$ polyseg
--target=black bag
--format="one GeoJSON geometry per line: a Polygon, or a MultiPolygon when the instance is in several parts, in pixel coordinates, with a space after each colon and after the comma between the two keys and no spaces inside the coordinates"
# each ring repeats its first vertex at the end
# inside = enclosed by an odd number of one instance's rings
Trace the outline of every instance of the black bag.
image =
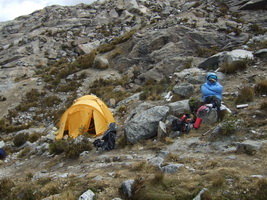
{"type": "Polygon", "coordinates": [[[178,119],[173,119],[171,127],[172,132],[173,131],[182,131],[183,130],[184,122],[182,120],[178,119]]]}
{"type": "Polygon", "coordinates": [[[116,135],[117,127],[115,123],[111,123],[110,125],[109,123],[109,127],[108,130],[104,133],[102,138],[100,139],[95,140],[93,143],[94,145],[97,149],[101,147],[103,151],[104,150],[111,150],[115,148],[115,139],[116,135]]]}
{"type": "Polygon", "coordinates": [[[107,131],[109,132],[105,132],[102,138],[103,142],[104,140],[102,148],[104,150],[111,150],[115,148],[115,138],[116,134],[112,131],[107,131]]]}
{"type": "Polygon", "coordinates": [[[194,122],[194,118],[189,114],[185,114],[180,118],[182,119],[176,119],[178,118],[173,119],[171,127],[172,132],[173,131],[178,131],[182,132],[189,133],[191,128],[190,127],[190,123],[193,123],[194,122]]]}

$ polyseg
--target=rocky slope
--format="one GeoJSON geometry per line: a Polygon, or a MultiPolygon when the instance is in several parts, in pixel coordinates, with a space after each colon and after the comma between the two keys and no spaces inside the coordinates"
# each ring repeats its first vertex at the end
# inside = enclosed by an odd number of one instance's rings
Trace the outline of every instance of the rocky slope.
{"type": "MultiPolygon", "coordinates": [[[[266,87],[258,91],[259,82],[266,82],[266,39],[266,1],[216,1],[210,0],[192,1],[150,0],[152,1],[134,0],[100,1],[89,5],[82,4],[70,7],[51,6],[11,21],[0,24],[0,75],[1,147],[7,150],[8,156],[1,164],[0,176],[2,180],[0,197],[4,199],[77,199],[85,191],[92,190],[97,199],[192,199],[204,188],[208,189],[202,199],[217,199],[223,196],[226,199],[255,199],[266,196],[266,172],[264,167],[266,163],[266,87]],[[54,155],[49,149],[49,145],[53,144],[58,120],[61,114],[75,98],[90,93],[96,94],[105,101],[112,110],[119,125],[116,150],[108,152],[99,152],[94,149],[83,152],[77,159],[68,159],[65,154],[54,155]],[[199,86],[204,82],[207,71],[216,71],[224,88],[224,102],[233,111],[234,119],[223,123],[204,124],[199,130],[191,130],[189,134],[171,136],[168,130],[170,119],[191,111],[188,103],[190,99],[199,97],[199,86]],[[236,108],[238,98],[242,88],[254,89],[253,99],[248,101],[248,107],[241,109],[236,108]],[[38,139],[33,142],[28,141],[19,146],[14,145],[14,138],[20,134],[39,135],[38,139]],[[245,60],[246,68],[233,73],[222,70],[228,64],[245,60]],[[224,135],[219,131],[221,127],[231,128],[234,123],[234,133],[224,135]],[[169,102],[164,98],[168,93],[172,98],[169,102]],[[135,180],[131,191],[126,189],[135,180]],[[160,138],[162,134],[169,137],[160,138]]],[[[92,142],[95,138],[87,138],[88,142],[92,142]]]]}

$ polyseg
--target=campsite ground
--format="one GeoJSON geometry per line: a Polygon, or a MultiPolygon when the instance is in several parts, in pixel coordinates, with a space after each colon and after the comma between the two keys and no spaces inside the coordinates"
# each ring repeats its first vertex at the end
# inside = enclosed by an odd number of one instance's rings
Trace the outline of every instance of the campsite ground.
{"type": "MultiPolygon", "coordinates": [[[[258,115],[261,103],[266,100],[266,96],[255,96],[253,102],[249,103],[249,107],[237,110],[233,101],[233,97],[245,83],[248,84],[251,79],[251,87],[254,82],[253,78],[263,76],[267,66],[261,63],[260,67],[252,67],[246,73],[231,75],[227,75],[223,81],[225,95],[224,100],[226,104],[238,117],[242,117],[245,121],[244,127],[238,133],[217,142],[208,141],[214,126],[204,125],[198,130],[193,130],[189,133],[180,137],[163,141],[149,140],[134,145],[118,146],[114,150],[106,152],[99,152],[94,149],[73,160],[67,159],[62,155],[50,156],[46,154],[41,156],[33,155],[27,158],[8,159],[0,164],[0,177],[12,180],[17,186],[15,190],[31,190],[40,192],[49,199],[76,199],[84,192],[89,189],[95,192],[98,199],[110,199],[121,196],[120,189],[122,182],[129,179],[139,180],[134,190],[136,199],[141,196],[140,192],[147,193],[151,192],[156,194],[163,200],[167,194],[182,199],[189,196],[193,197],[203,188],[208,188],[212,196],[228,195],[230,199],[236,199],[240,196],[251,196],[257,189],[257,184],[259,179],[267,176],[266,168],[267,160],[266,129],[267,131],[266,118],[262,118],[258,115]],[[165,174],[161,176],[159,170],[151,164],[156,157],[165,152],[170,152],[164,159],[162,166],[172,163],[184,164],[175,174],[165,174]],[[236,152],[236,144],[247,139],[258,140],[263,144],[258,151],[250,155],[236,152]],[[164,188],[155,188],[155,181],[164,188]]],[[[119,130],[119,136],[118,141],[122,139],[122,130],[119,130]]],[[[123,124],[123,120],[118,123],[123,124]]]]}
{"type": "MultiPolygon", "coordinates": [[[[265,168],[267,161],[266,157],[267,149],[267,145],[265,145],[254,155],[239,154],[230,146],[226,147],[222,147],[218,144],[213,144],[207,141],[208,135],[202,136],[210,127],[204,126],[202,130],[197,131],[193,130],[190,134],[181,136],[170,142],[147,141],[143,143],[116,149],[108,152],[98,152],[95,149],[74,160],[65,159],[61,155],[49,157],[47,155],[39,156],[33,156],[27,159],[7,161],[5,164],[1,164],[0,177],[11,178],[12,181],[24,188],[43,185],[45,187],[38,189],[43,193],[48,193],[52,194],[55,189],[62,191],[60,199],[67,195],[70,200],[72,196],[77,197],[83,192],[89,189],[93,190],[97,195],[97,199],[111,199],[119,196],[122,182],[129,179],[137,179],[141,177],[145,181],[152,183],[159,172],[157,169],[148,163],[154,158],[158,156],[160,152],[169,151],[170,153],[165,159],[163,165],[170,163],[177,163],[185,165],[176,174],[164,174],[164,181],[172,181],[175,185],[169,185],[169,192],[178,195],[175,191],[182,187],[185,191],[191,191],[193,195],[202,187],[211,188],[228,184],[226,191],[230,192],[234,189],[237,194],[243,192],[244,194],[253,188],[253,184],[261,177],[267,175],[265,168]],[[224,182],[222,178],[226,178],[224,182]]],[[[144,187],[142,183],[139,187],[144,187]]]]}

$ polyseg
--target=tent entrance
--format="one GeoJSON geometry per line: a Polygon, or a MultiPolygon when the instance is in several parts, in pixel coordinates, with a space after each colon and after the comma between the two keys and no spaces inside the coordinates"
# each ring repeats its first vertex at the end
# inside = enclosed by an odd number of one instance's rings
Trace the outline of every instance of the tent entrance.
{"type": "Polygon", "coordinates": [[[88,134],[92,135],[91,134],[95,135],[96,134],[95,127],[94,119],[92,116],[89,123],[89,127],[87,133],[88,131],[88,134]]]}

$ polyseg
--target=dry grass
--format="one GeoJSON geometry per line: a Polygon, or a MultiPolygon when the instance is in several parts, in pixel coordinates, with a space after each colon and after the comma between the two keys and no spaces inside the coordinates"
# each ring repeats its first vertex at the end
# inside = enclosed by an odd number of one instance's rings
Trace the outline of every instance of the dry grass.
{"type": "Polygon", "coordinates": [[[214,55],[219,52],[219,48],[217,46],[213,46],[209,48],[198,48],[196,51],[196,56],[201,57],[209,57],[213,55],[214,55]]]}
{"type": "Polygon", "coordinates": [[[265,33],[267,30],[267,29],[260,27],[260,25],[256,24],[252,24],[250,25],[250,29],[254,34],[258,35],[262,34],[266,34],[265,33]]]}
{"type": "Polygon", "coordinates": [[[250,102],[253,101],[254,97],[254,89],[251,87],[245,87],[241,89],[239,94],[236,99],[235,103],[237,104],[250,102]]]}
{"type": "Polygon", "coordinates": [[[7,178],[3,178],[5,179],[1,179],[0,182],[0,198],[3,199],[7,197],[10,193],[11,187],[12,189],[14,187],[14,183],[11,179],[7,178]]]}
{"type": "Polygon", "coordinates": [[[265,113],[267,114],[267,101],[265,101],[261,103],[260,106],[260,110],[265,113]]]}
{"type": "Polygon", "coordinates": [[[259,82],[256,84],[254,89],[256,94],[262,95],[265,94],[266,96],[267,92],[267,79],[266,79],[264,80],[263,80],[259,82]]]}
{"type": "Polygon", "coordinates": [[[247,60],[237,60],[239,61],[234,61],[230,63],[227,62],[223,64],[220,68],[220,71],[227,74],[233,74],[238,72],[239,71],[244,71],[246,68],[247,70],[248,62],[247,60]]]}

